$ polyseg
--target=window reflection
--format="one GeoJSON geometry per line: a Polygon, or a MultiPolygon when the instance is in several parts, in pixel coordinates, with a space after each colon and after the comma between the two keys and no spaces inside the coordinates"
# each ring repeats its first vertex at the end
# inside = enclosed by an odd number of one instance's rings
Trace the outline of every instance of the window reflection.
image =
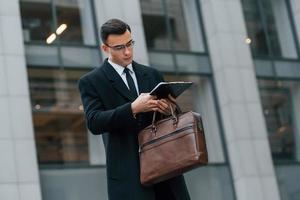
{"type": "Polygon", "coordinates": [[[262,23],[260,19],[260,16],[258,4],[257,5],[256,1],[250,0],[242,0],[243,4],[244,11],[248,33],[248,35],[251,40],[251,45],[253,53],[256,56],[266,56],[270,55],[268,50],[265,32],[264,32],[262,23]]]}
{"type": "Polygon", "coordinates": [[[50,35],[52,31],[53,21],[52,17],[51,4],[50,0],[40,1],[30,1],[20,0],[20,4],[22,19],[23,35],[25,43],[26,42],[33,41],[37,41],[46,42],[46,38],[50,35]]]}
{"type": "Polygon", "coordinates": [[[60,41],[61,43],[74,44],[95,45],[96,42],[92,17],[92,11],[90,3],[90,0],[66,0],[62,1],[54,0],[21,0],[20,4],[24,39],[26,42],[35,41],[51,44],[60,41]]]}
{"type": "Polygon", "coordinates": [[[279,58],[298,58],[297,54],[296,49],[294,38],[292,31],[292,25],[289,18],[288,13],[287,5],[285,0],[278,0],[274,1],[268,0],[242,0],[242,3],[247,27],[248,35],[252,42],[251,43],[252,52],[254,56],[273,56],[279,58]]]}
{"type": "Polygon", "coordinates": [[[260,94],[262,102],[263,110],[266,122],[268,133],[269,140],[273,157],[276,160],[293,160],[298,158],[300,154],[296,152],[296,146],[298,138],[296,133],[299,131],[299,125],[300,120],[298,112],[294,109],[296,105],[294,104],[300,102],[300,84],[296,82],[280,81],[263,80],[259,80],[260,94]]]}
{"type": "Polygon", "coordinates": [[[87,131],[85,127],[82,107],[77,87],[77,80],[86,71],[74,70],[44,69],[40,69],[28,68],[32,109],[36,141],[39,164],[88,163],[88,152],[87,131]]]}
{"type": "MultiPolygon", "coordinates": [[[[141,0],[142,16],[143,23],[144,27],[147,46],[149,48],[165,50],[171,49],[171,45],[169,40],[168,38],[168,34],[166,22],[166,18],[164,13],[164,9],[161,0],[141,0]]],[[[169,21],[173,21],[171,20],[169,19],[169,21]]]]}
{"type": "Polygon", "coordinates": [[[171,48],[173,48],[176,50],[182,50],[186,51],[190,50],[190,44],[186,25],[185,16],[183,12],[184,1],[176,0],[166,0],[167,13],[166,13],[168,17],[170,26],[170,35],[172,40],[172,44],[171,48]]]}
{"type": "Polygon", "coordinates": [[[181,1],[179,0],[141,0],[142,17],[143,21],[147,45],[147,47],[151,49],[162,50],[171,50],[188,51],[203,52],[205,51],[203,42],[202,37],[202,32],[199,21],[198,12],[196,8],[196,4],[194,0],[181,1]]]}
{"type": "Polygon", "coordinates": [[[275,166],[275,171],[277,175],[278,184],[280,193],[281,193],[281,199],[284,200],[296,200],[300,199],[300,187],[299,183],[300,177],[300,169],[299,165],[294,165],[288,164],[290,165],[279,165],[275,166]]]}
{"type": "Polygon", "coordinates": [[[65,33],[61,35],[60,39],[61,41],[70,42],[76,42],[81,43],[83,42],[83,38],[81,28],[80,10],[78,9],[77,5],[77,1],[71,1],[67,2],[63,1],[57,1],[56,4],[56,9],[58,25],[65,24],[69,27],[67,31],[65,33]]]}
{"type": "MultiPolygon", "coordinates": [[[[283,53],[280,47],[279,41],[280,37],[279,39],[280,30],[277,30],[277,26],[281,26],[278,24],[277,23],[276,18],[278,14],[276,13],[274,13],[276,8],[272,6],[280,6],[280,1],[274,2],[273,3],[268,0],[264,0],[262,1],[261,1],[264,8],[264,10],[266,21],[266,26],[270,41],[271,48],[275,57],[281,57],[282,53],[283,53]]],[[[280,15],[282,15],[283,11],[281,8],[280,15]]]]}
{"type": "Polygon", "coordinates": [[[67,24],[68,28],[65,33],[61,35],[60,40],[63,43],[69,43],[88,44],[90,45],[95,44],[95,39],[93,29],[94,31],[92,20],[92,12],[90,4],[90,1],[84,0],[75,0],[61,1],[55,0],[55,4],[57,19],[57,26],[60,26],[62,24],[67,24]]]}

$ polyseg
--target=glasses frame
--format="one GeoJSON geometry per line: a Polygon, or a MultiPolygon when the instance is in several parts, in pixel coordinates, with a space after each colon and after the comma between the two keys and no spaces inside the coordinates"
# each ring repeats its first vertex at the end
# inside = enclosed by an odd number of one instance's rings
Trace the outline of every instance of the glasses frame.
{"type": "Polygon", "coordinates": [[[127,44],[123,44],[112,46],[111,46],[105,43],[106,46],[114,50],[115,51],[123,51],[127,48],[132,49],[133,45],[134,47],[135,41],[131,39],[131,40],[126,43],[127,44]]]}

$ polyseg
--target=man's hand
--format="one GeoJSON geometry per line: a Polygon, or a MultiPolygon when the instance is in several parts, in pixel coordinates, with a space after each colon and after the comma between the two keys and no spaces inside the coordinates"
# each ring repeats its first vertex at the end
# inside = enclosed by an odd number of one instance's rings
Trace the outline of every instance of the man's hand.
{"type": "Polygon", "coordinates": [[[174,98],[170,95],[169,94],[168,98],[166,98],[158,100],[158,106],[156,110],[157,111],[165,115],[169,115],[173,113],[171,113],[171,108],[172,106],[172,110],[175,111],[176,107],[176,99],[174,98]]]}
{"type": "Polygon", "coordinates": [[[135,114],[143,112],[155,111],[155,108],[157,108],[158,103],[156,99],[156,96],[151,95],[148,93],[141,93],[137,98],[131,105],[132,110],[133,114],[135,114]]]}
{"type": "Polygon", "coordinates": [[[148,93],[141,93],[138,97],[131,105],[132,110],[133,114],[141,113],[143,112],[156,111],[161,113],[165,115],[170,115],[171,113],[170,105],[173,109],[174,111],[176,107],[175,103],[177,101],[171,96],[169,94],[169,97],[164,99],[160,99],[158,100],[157,101],[156,96],[153,96],[148,93]]]}

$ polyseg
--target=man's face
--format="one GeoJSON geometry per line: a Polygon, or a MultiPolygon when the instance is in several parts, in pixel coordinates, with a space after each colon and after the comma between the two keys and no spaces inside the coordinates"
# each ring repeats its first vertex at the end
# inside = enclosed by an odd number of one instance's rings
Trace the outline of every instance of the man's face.
{"type": "Polygon", "coordinates": [[[120,35],[113,34],[109,35],[107,39],[106,44],[102,44],[102,47],[103,51],[107,53],[110,60],[115,63],[125,67],[131,63],[132,63],[133,57],[133,43],[134,43],[131,37],[131,33],[127,30],[126,32],[120,35]]]}

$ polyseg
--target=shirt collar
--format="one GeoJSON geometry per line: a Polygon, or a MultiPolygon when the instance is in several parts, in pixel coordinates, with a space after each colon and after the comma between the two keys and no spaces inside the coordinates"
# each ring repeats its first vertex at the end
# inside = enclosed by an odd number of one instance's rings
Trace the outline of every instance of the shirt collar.
{"type": "MultiPolygon", "coordinates": [[[[109,64],[115,69],[120,76],[124,73],[124,67],[120,65],[115,63],[108,59],[109,64]]],[[[130,72],[130,73],[134,73],[133,69],[132,64],[130,64],[127,66],[125,67],[128,68],[130,72]]]]}

